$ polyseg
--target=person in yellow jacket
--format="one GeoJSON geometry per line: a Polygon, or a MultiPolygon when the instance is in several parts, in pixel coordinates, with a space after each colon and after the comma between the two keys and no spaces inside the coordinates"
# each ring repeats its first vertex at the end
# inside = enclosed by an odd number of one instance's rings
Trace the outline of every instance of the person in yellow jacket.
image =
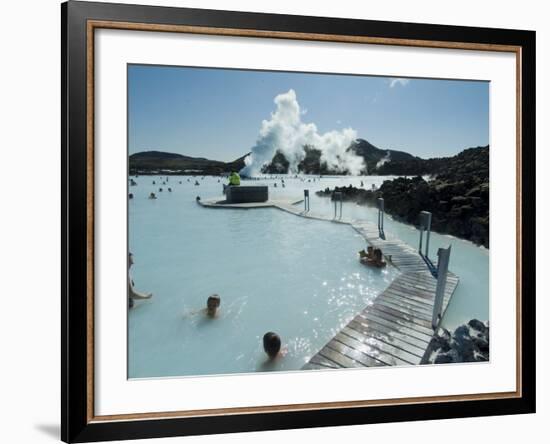
{"type": "Polygon", "coordinates": [[[232,172],[229,176],[229,185],[232,186],[239,186],[240,184],[240,177],[238,173],[234,172],[232,172]]]}

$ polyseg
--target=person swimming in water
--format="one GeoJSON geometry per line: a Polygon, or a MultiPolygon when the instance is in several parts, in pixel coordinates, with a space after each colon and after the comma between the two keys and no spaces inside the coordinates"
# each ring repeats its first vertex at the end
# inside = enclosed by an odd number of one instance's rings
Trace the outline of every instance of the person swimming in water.
{"type": "MultiPolygon", "coordinates": [[[[385,267],[387,263],[383,259],[383,255],[380,248],[373,248],[372,246],[368,246],[367,251],[363,250],[359,251],[360,262],[366,265],[373,266],[380,268],[385,267]]],[[[391,261],[391,256],[389,256],[389,260],[391,261]]]]}
{"type": "Polygon", "coordinates": [[[268,356],[269,360],[273,360],[281,355],[281,340],[278,334],[271,332],[267,332],[263,337],[263,347],[265,352],[268,356]]]}
{"type": "Polygon", "coordinates": [[[214,295],[209,296],[207,300],[206,315],[212,318],[216,317],[218,309],[219,309],[221,302],[221,298],[216,294],[212,294],[214,295]]]}
{"type": "Polygon", "coordinates": [[[156,193],[151,192],[149,196],[149,199],[155,199],[157,198],[155,194],[156,193]]]}
{"type": "Polygon", "coordinates": [[[373,247],[372,246],[368,246],[366,252],[364,249],[360,251],[359,250],[360,261],[363,263],[367,263],[368,260],[370,260],[374,259],[373,251],[373,247]]]}
{"type": "Polygon", "coordinates": [[[208,297],[206,304],[206,307],[201,309],[188,311],[183,314],[183,318],[187,318],[191,316],[194,316],[198,314],[202,314],[211,319],[217,318],[220,305],[221,305],[221,299],[218,294],[213,294],[208,297]]]}

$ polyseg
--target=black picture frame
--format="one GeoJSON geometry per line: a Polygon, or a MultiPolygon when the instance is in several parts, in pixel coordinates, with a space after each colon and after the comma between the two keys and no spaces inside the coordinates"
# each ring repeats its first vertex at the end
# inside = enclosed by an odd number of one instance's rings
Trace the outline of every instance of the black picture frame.
{"type": "Polygon", "coordinates": [[[535,100],[535,32],[529,31],[333,18],[299,16],[70,1],[61,5],[62,102],[62,163],[61,167],[62,203],[62,291],[61,336],[62,342],[61,437],[64,442],[82,442],[300,428],[498,415],[535,413],[535,100]],[[88,24],[90,20],[235,29],[340,36],[367,36],[373,38],[450,43],[457,42],[488,45],[510,45],[520,48],[521,106],[520,171],[519,197],[521,201],[520,265],[521,279],[518,290],[521,294],[520,320],[520,396],[488,399],[330,408],[316,410],[259,412],[247,412],[225,415],[96,421],[90,416],[89,377],[92,370],[88,357],[90,336],[93,332],[93,321],[90,317],[87,295],[89,290],[89,217],[90,165],[87,149],[89,144],[87,96],[87,80],[90,73],[87,63],[88,24]]]}

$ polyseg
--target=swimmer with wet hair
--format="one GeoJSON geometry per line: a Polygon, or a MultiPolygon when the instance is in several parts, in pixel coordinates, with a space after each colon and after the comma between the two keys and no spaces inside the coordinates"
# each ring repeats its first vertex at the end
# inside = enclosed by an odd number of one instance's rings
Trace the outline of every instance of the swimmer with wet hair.
{"type": "Polygon", "coordinates": [[[157,198],[155,194],[156,193],[151,192],[149,196],[149,199],[155,199],[157,198]]]}
{"type": "Polygon", "coordinates": [[[207,300],[206,314],[210,317],[213,318],[217,315],[217,311],[221,303],[221,299],[220,298],[217,294],[212,294],[214,295],[209,296],[207,300]]]}
{"type": "Polygon", "coordinates": [[[281,341],[280,336],[273,332],[267,332],[263,337],[263,344],[264,350],[268,356],[270,360],[274,359],[279,355],[281,348],[281,341]]]}

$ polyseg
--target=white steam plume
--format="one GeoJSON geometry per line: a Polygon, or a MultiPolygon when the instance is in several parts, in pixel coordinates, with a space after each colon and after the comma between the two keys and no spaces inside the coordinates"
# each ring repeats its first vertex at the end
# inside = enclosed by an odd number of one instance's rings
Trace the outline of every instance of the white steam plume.
{"type": "Polygon", "coordinates": [[[320,135],[315,123],[305,123],[301,121],[303,113],[297,100],[295,91],[291,88],[288,92],[277,95],[274,100],[276,107],[269,120],[263,120],[258,139],[249,156],[245,158],[245,166],[240,173],[247,176],[253,176],[261,172],[262,167],[272,161],[276,151],[280,151],[289,162],[289,173],[298,173],[298,165],[305,157],[305,145],[311,146],[321,151],[321,162],[327,164],[328,169],[343,173],[348,172],[353,175],[358,175],[365,167],[363,158],[347,150],[357,137],[357,132],[349,127],[340,131],[334,130],[320,135]]]}
{"type": "Polygon", "coordinates": [[[386,155],[378,161],[376,165],[376,169],[377,169],[383,165],[391,160],[390,151],[387,151],[386,155]]]}

